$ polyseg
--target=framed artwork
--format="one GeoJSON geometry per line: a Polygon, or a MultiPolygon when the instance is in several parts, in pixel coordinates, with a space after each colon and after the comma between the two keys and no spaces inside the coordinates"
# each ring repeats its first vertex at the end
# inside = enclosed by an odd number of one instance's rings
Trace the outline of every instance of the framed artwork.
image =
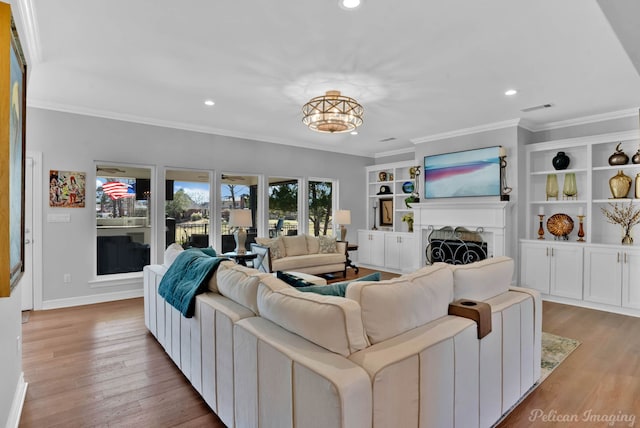
{"type": "Polygon", "coordinates": [[[0,85],[0,102],[6,103],[8,114],[0,120],[0,177],[0,194],[8,195],[0,198],[0,239],[9,245],[2,245],[0,251],[0,297],[8,297],[24,272],[24,223],[25,201],[24,197],[25,185],[25,125],[26,103],[26,66],[8,4],[0,3],[0,57],[7,59],[0,62],[0,80],[5,83],[0,85]]]}
{"type": "Polygon", "coordinates": [[[441,198],[483,196],[500,196],[500,169],[499,146],[426,156],[424,156],[425,199],[441,198]]]}
{"type": "Polygon", "coordinates": [[[85,208],[86,172],[50,170],[49,177],[49,207],[75,208],[85,208]]]}
{"type": "Polygon", "coordinates": [[[380,215],[379,226],[393,226],[393,199],[389,198],[390,199],[380,199],[380,215]]]}

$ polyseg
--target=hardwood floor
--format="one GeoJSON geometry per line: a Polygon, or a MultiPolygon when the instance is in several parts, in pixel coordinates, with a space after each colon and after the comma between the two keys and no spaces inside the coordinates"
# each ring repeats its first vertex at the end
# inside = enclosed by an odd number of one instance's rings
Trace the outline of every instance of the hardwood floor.
{"type": "MultiPolygon", "coordinates": [[[[175,366],[155,339],[144,327],[142,298],[56,310],[32,312],[27,323],[23,324],[23,369],[29,386],[20,426],[25,427],[171,427],[224,427],[175,366]]],[[[631,414],[640,421],[640,319],[575,307],[544,302],[543,331],[580,340],[581,345],[501,423],[499,427],[608,426],[606,422],[584,422],[586,411],[593,417],[618,418],[615,426],[629,426],[631,414]],[[560,422],[559,417],[579,418],[575,423],[560,422]]],[[[370,272],[361,268],[359,277],[370,272]]],[[[350,269],[349,278],[355,276],[350,269]]]]}
{"type": "Polygon", "coordinates": [[[554,426],[573,427],[638,426],[640,422],[640,318],[626,316],[548,302],[543,303],[543,331],[579,340],[581,345],[536,389],[502,422],[498,427],[550,427],[554,426]]]}

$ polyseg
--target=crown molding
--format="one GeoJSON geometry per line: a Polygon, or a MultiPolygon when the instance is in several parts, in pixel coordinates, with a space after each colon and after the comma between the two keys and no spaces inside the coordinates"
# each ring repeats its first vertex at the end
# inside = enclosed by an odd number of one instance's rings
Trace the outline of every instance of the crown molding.
{"type": "Polygon", "coordinates": [[[35,8],[32,0],[16,0],[11,2],[17,6],[20,23],[19,27],[25,32],[20,35],[23,48],[27,53],[29,66],[42,62],[42,51],[37,23],[35,8]]]}
{"type": "Polygon", "coordinates": [[[110,111],[93,109],[56,103],[52,103],[37,99],[32,98],[28,98],[27,103],[28,107],[38,108],[55,111],[133,123],[187,131],[254,141],[295,147],[312,150],[338,152],[343,154],[364,157],[374,157],[374,154],[365,154],[344,149],[346,145],[342,145],[342,151],[333,146],[327,148],[310,144],[302,144],[298,141],[281,140],[270,137],[237,132],[224,129],[196,125],[180,122],[162,120],[146,117],[117,113],[110,111]]]}
{"type": "Polygon", "coordinates": [[[546,124],[535,125],[530,130],[534,132],[550,130],[574,126],[584,125],[593,123],[631,117],[640,115],[640,109],[637,107],[628,109],[605,113],[581,117],[560,121],[545,123],[546,124]]]}
{"type": "Polygon", "coordinates": [[[410,140],[413,144],[418,144],[440,140],[490,131],[512,127],[520,125],[521,119],[518,118],[510,120],[482,125],[436,134],[428,136],[415,138],[410,140]]]}
{"type": "Polygon", "coordinates": [[[399,155],[409,153],[415,153],[415,149],[414,147],[410,147],[408,148],[399,149],[388,151],[375,153],[373,157],[376,158],[381,158],[391,156],[399,155]]]}

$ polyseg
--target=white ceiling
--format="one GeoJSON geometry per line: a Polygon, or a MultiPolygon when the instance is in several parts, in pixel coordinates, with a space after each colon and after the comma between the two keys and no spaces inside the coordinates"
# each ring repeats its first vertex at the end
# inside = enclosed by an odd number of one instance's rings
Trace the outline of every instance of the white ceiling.
{"type": "Polygon", "coordinates": [[[217,1],[119,0],[103,1],[69,0],[13,0],[19,4],[26,30],[22,38],[30,57],[28,105],[353,154],[372,156],[405,151],[432,135],[523,118],[532,130],[549,123],[612,112],[627,111],[640,105],[640,76],[595,0],[444,0],[365,0],[358,10],[344,11],[335,0],[217,1]],[[301,107],[308,99],[334,89],[358,100],[365,108],[364,125],[359,128],[359,135],[314,133],[301,124],[301,107]],[[521,109],[547,103],[554,107],[523,114],[521,109]],[[503,94],[510,87],[520,91],[512,98],[503,94]],[[215,107],[203,106],[206,98],[215,99],[215,107]]]}

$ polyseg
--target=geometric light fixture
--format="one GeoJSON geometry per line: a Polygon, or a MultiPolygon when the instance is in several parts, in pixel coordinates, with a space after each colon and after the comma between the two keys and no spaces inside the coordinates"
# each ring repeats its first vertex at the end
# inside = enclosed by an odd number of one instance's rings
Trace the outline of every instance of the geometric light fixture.
{"type": "Polygon", "coordinates": [[[362,117],[364,109],[355,99],[341,95],[340,91],[327,91],[325,95],[316,97],[311,100],[303,106],[303,123],[313,130],[318,132],[331,133],[340,133],[352,131],[363,123],[362,117]]]}

